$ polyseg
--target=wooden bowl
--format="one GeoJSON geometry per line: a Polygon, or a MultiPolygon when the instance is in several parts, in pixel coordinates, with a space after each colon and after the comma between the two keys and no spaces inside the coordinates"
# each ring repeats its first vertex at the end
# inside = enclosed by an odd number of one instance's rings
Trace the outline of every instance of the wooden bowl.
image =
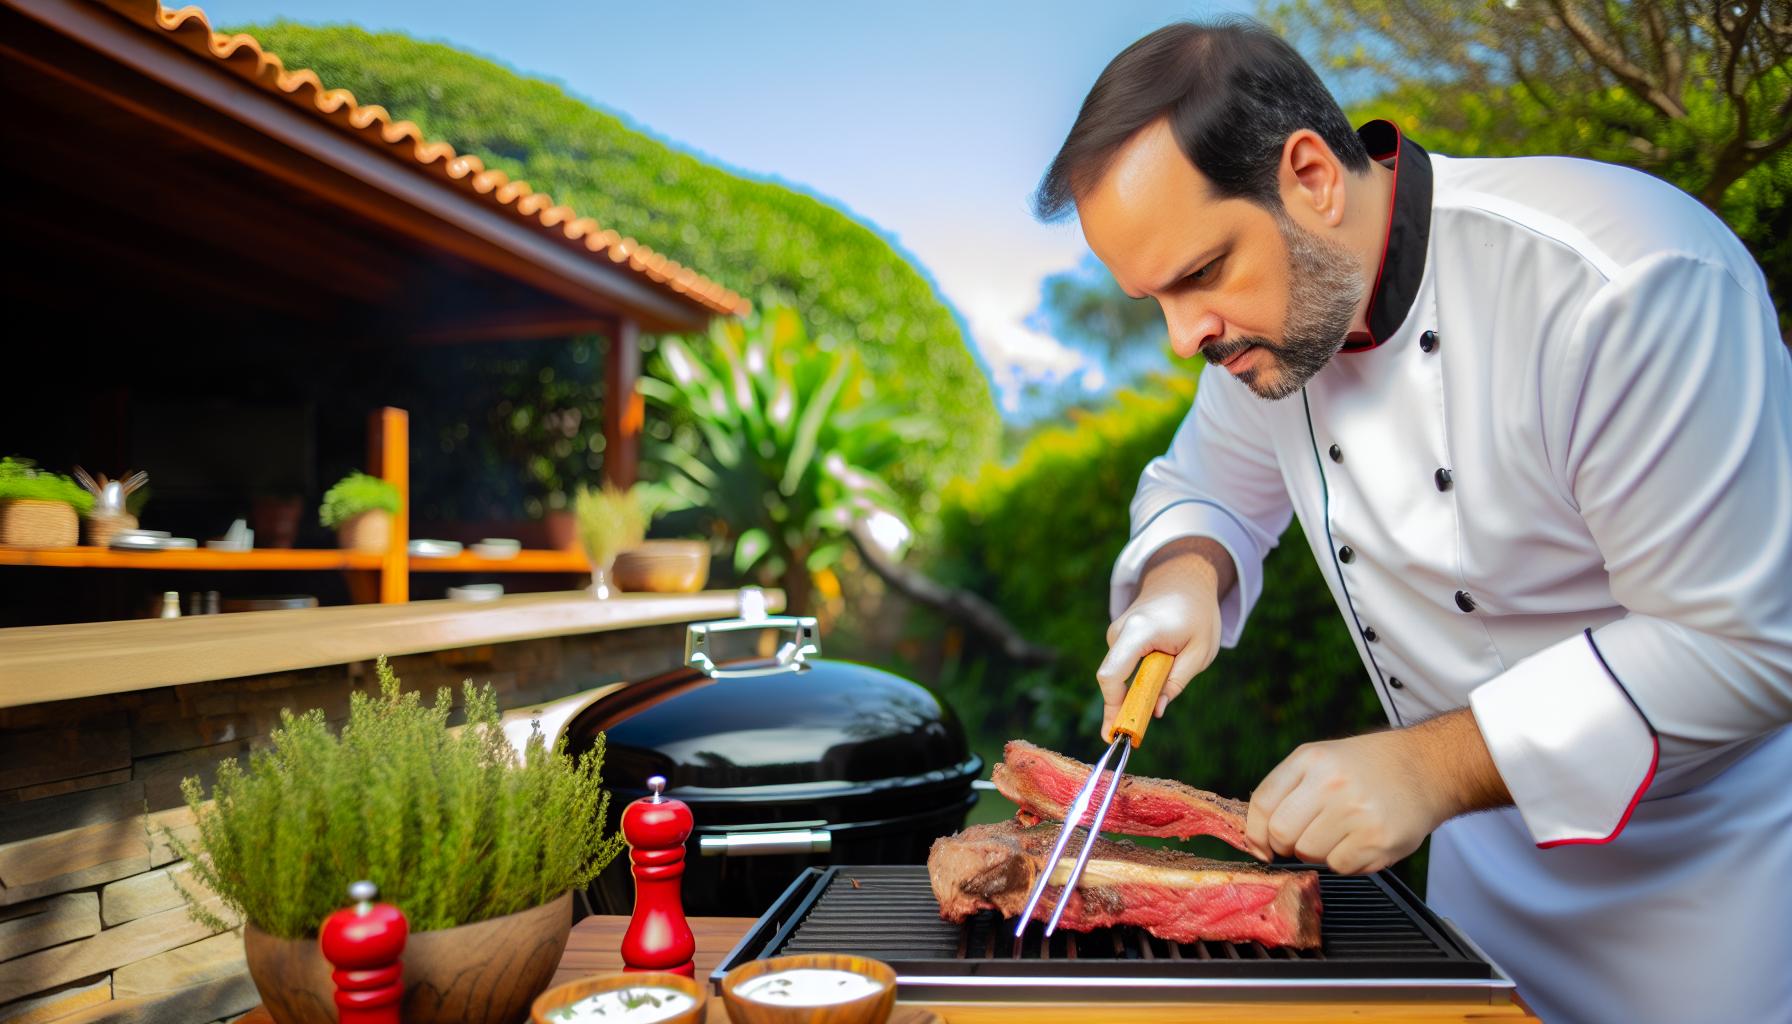
{"type": "Polygon", "coordinates": [[[660,972],[641,972],[600,975],[569,982],[547,990],[535,999],[531,1007],[531,1024],[555,1024],[549,1013],[595,994],[623,988],[640,987],[661,987],[675,989],[691,996],[695,1001],[694,1007],[684,1012],[664,1019],[662,1024],[698,1024],[705,1019],[705,999],[703,988],[691,979],[675,974],[660,972]]]}
{"type": "Polygon", "coordinates": [[[896,998],[896,972],[885,963],[864,957],[844,954],[802,954],[752,961],[735,968],[725,975],[721,984],[722,997],[729,1017],[735,1024],[884,1024],[890,1015],[896,998]],[[796,1006],[778,1005],[735,996],[735,990],[747,981],[765,974],[800,968],[825,969],[849,971],[881,983],[881,990],[850,1001],[820,1006],[796,1006]]]}
{"type": "Polygon", "coordinates": [[[707,581],[710,556],[708,542],[686,540],[651,540],[617,555],[613,567],[613,583],[626,592],[694,593],[701,590],[707,581]]]}
{"type": "MultiPolygon", "coordinates": [[[[401,959],[405,993],[400,1018],[407,1024],[512,1024],[520,1019],[533,997],[550,983],[568,942],[572,921],[571,896],[569,892],[533,909],[448,929],[410,933],[401,959]]],[[[275,1024],[337,1024],[331,964],[322,957],[317,938],[287,939],[272,937],[250,923],[244,927],[244,949],[249,972],[275,1024]]]]}

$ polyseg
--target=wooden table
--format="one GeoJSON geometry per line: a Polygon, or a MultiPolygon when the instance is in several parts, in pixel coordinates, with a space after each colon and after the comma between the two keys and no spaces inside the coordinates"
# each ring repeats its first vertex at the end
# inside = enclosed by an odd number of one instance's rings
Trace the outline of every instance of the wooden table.
{"type": "MultiPolygon", "coordinates": [[[[1214,1003],[1063,1005],[980,1003],[904,1006],[890,1024],[924,1024],[936,1020],[948,1024],[1127,1024],[1181,1024],[1192,1021],[1251,1021],[1257,1024],[1321,1024],[1325,1022],[1415,1022],[1513,1024],[1542,1024],[1521,1002],[1502,1006],[1467,1003],[1358,1003],[1354,1004],[1214,1003]]],[[[628,920],[625,916],[590,916],[574,927],[554,983],[621,969],[620,942],[628,920]]],[[[695,967],[701,982],[754,922],[747,918],[696,917],[690,920],[696,939],[695,967]]],[[[709,1024],[729,1024],[720,999],[710,1001],[709,1024]]],[[[272,1024],[259,1008],[243,1018],[240,1024],[272,1024]]]]}

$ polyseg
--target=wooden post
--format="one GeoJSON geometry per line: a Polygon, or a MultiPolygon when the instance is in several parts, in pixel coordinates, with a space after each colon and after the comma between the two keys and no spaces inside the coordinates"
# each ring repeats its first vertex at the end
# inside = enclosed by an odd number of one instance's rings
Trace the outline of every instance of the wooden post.
{"type": "Polygon", "coordinates": [[[604,473],[606,481],[619,488],[626,488],[637,480],[641,431],[644,423],[644,399],[635,387],[641,368],[638,327],[632,318],[618,317],[606,360],[604,419],[605,438],[604,473]]]}
{"type": "Polygon", "coordinates": [[[400,495],[400,509],[393,518],[388,547],[382,556],[379,574],[379,599],[381,603],[405,603],[408,599],[409,560],[408,555],[410,499],[408,461],[408,413],[401,409],[387,407],[376,410],[370,417],[368,471],[394,485],[400,495]]]}

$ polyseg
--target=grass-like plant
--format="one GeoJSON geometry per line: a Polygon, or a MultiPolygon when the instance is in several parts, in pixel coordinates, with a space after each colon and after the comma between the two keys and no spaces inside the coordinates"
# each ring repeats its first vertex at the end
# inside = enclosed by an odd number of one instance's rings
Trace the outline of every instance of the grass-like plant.
{"type": "Polygon", "coordinates": [[[323,526],[333,529],[354,516],[371,510],[382,510],[396,515],[401,505],[399,493],[395,486],[380,478],[358,471],[346,475],[326,492],[319,514],[323,526]]]}
{"type": "Polygon", "coordinates": [[[576,497],[574,510],[580,541],[593,567],[606,568],[612,564],[617,554],[639,545],[644,539],[651,515],[642,489],[638,486],[621,490],[606,482],[599,490],[582,484],[576,497]]]}
{"type": "MultiPolygon", "coordinates": [[[[208,808],[200,779],[184,779],[182,793],[198,818],[199,839],[192,847],[166,832],[175,852],[192,863],[195,879],[261,930],[283,939],[315,936],[326,915],[343,905],[349,883],[368,878],[380,887],[382,898],[404,909],[413,932],[444,929],[534,908],[590,881],[625,847],[621,835],[602,833],[610,795],[600,785],[603,743],[574,760],[536,734],[520,759],[500,730],[495,691],[465,683],[466,725],[448,729],[453,694],[443,687],[429,708],[417,692],[401,693],[399,681],[383,657],[378,662],[379,695],[352,693],[349,719],[338,737],[318,709],[299,716],[285,710],[268,748],[252,754],[246,769],[233,759],[221,764],[208,808]]],[[[223,923],[194,904],[194,918],[220,928],[223,923]]]]}
{"type": "Polygon", "coordinates": [[[0,501],[19,500],[34,500],[56,502],[71,505],[82,516],[90,515],[93,508],[93,495],[68,477],[36,468],[34,461],[15,457],[0,458],[0,501]]]}

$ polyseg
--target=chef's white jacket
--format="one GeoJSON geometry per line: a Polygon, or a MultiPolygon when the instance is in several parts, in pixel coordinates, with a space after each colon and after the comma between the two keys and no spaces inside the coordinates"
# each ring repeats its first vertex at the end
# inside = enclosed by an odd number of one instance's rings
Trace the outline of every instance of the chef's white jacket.
{"type": "Polygon", "coordinates": [[[1131,603],[1144,562],[1168,540],[1209,536],[1234,558],[1239,583],[1222,601],[1222,644],[1236,644],[1262,587],[1263,557],[1297,515],[1391,723],[1401,725],[1468,705],[1517,806],[1454,820],[1434,834],[1428,898],[1514,975],[1545,1021],[1792,1021],[1792,461],[1792,368],[1760,270],[1729,229],[1689,196],[1634,170],[1565,158],[1451,159],[1429,154],[1380,121],[1362,130],[1372,153],[1395,170],[1394,211],[1367,325],[1298,395],[1265,402],[1217,366],[1204,369],[1194,405],[1167,453],[1147,466],[1132,506],[1132,536],[1112,573],[1114,614],[1131,603]]]}

